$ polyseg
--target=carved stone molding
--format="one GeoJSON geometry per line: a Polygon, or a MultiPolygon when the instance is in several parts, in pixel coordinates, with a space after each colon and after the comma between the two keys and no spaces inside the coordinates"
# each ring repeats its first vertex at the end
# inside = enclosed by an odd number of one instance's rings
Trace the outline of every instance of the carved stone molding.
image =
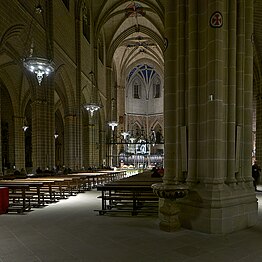
{"type": "Polygon", "coordinates": [[[177,204],[176,199],[185,197],[188,193],[189,190],[187,186],[183,184],[170,184],[158,183],[152,185],[153,192],[160,198],[159,201],[159,228],[164,231],[170,232],[179,230],[181,226],[180,220],[179,216],[180,210],[178,203],[177,204]]]}
{"type": "Polygon", "coordinates": [[[152,187],[153,191],[159,198],[163,198],[171,200],[176,200],[176,199],[185,197],[187,195],[188,191],[189,190],[187,186],[183,184],[172,184],[156,183],[158,184],[154,184],[150,187],[152,187]]]}

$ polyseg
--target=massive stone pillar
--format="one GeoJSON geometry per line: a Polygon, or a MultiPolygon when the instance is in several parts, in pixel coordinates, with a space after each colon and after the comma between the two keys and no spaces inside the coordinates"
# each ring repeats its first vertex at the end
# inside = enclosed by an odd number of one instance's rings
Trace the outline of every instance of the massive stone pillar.
{"type": "MultiPolygon", "coordinates": [[[[256,97],[256,131],[255,135],[256,139],[256,154],[255,152],[256,159],[259,165],[262,166],[262,95],[260,92],[256,97]]],[[[260,182],[261,184],[262,180],[260,177],[260,182]]]]}
{"type": "Polygon", "coordinates": [[[75,136],[76,131],[76,127],[77,123],[76,119],[76,115],[72,114],[73,115],[69,115],[65,116],[64,120],[65,124],[65,133],[64,137],[65,143],[65,166],[74,169],[76,165],[76,157],[77,155],[76,150],[77,152],[76,145],[76,134],[75,136]]]}
{"type": "Polygon", "coordinates": [[[14,135],[15,143],[15,151],[14,149],[15,155],[15,163],[14,161],[17,170],[21,170],[21,168],[25,168],[25,134],[22,127],[23,127],[24,123],[24,117],[14,116],[14,123],[15,137],[14,135]]]}
{"type": "Polygon", "coordinates": [[[33,165],[34,171],[38,166],[42,169],[52,169],[55,164],[55,140],[54,135],[55,131],[54,124],[54,97],[53,80],[51,76],[48,77],[50,78],[43,82],[42,82],[41,86],[37,86],[33,87],[33,100],[31,105],[32,107],[32,155],[33,165]]]}
{"type": "MultiPolygon", "coordinates": [[[[117,117],[117,107],[116,109],[117,101],[117,94],[115,93],[116,87],[115,89],[115,84],[113,80],[113,72],[112,68],[108,66],[107,69],[106,73],[107,85],[107,105],[106,103],[107,108],[106,113],[107,111],[107,118],[108,124],[112,121],[117,122],[118,126],[119,125],[117,117]]],[[[117,146],[112,144],[108,144],[109,159],[109,163],[107,163],[111,166],[115,166],[116,164],[116,157],[115,157],[117,153],[117,146]]],[[[117,131],[113,131],[111,127],[107,124],[107,132],[108,140],[110,140],[106,142],[112,143],[114,139],[114,133],[117,131]]],[[[116,129],[116,127],[113,128],[116,129]]]]}
{"type": "Polygon", "coordinates": [[[75,122],[76,120],[75,140],[76,144],[75,145],[75,158],[73,166],[70,167],[78,171],[82,166],[83,164],[83,153],[82,149],[83,143],[82,116],[81,107],[82,83],[81,79],[82,67],[81,51],[82,52],[81,46],[82,32],[81,19],[77,16],[75,23],[76,36],[75,39],[76,61],[77,66],[76,69],[76,83],[75,90],[76,94],[75,107],[74,111],[76,115],[75,122]]]}
{"type": "Polygon", "coordinates": [[[177,203],[177,198],[184,197],[187,192],[187,188],[179,183],[183,181],[183,176],[187,169],[187,164],[184,144],[181,138],[185,139],[186,130],[185,125],[185,101],[185,72],[186,41],[185,22],[185,7],[183,1],[166,1],[166,10],[165,17],[166,35],[168,43],[165,53],[165,78],[164,103],[165,123],[164,127],[165,139],[165,160],[164,158],[165,173],[163,179],[163,185],[159,184],[153,185],[154,192],[160,197],[159,202],[159,209],[160,229],[166,231],[174,231],[180,228],[179,213],[180,209],[177,203]]]}
{"type": "Polygon", "coordinates": [[[165,55],[165,99],[164,103],[165,121],[165,169],[164,182],[161,190],[166,192],[160,200],[159,216],[161,229],[171,231],[178,227],[177,215],[184,227],[208,233],[228,233],[254,225],[257,218],[257,201],[252,183],[251,170],[252,132],[252,84],[253,56],[251,39],[253,24],[253,2],[241,0],[215,0],[187,1],[178,0],[176,1],[166,1],[166,18],[165,23],[168,45],[165,55]],[[186,182],[189,189],[188,196],[177,201],[175,192],[183,189],[180,182],[186,182]],[[177,212],[177,203],[182,211],[177,212]]]}
{"type": "MultiPolygon", "coordinates": [[[[51,74],[48,76],[45,75],[41,83],[41,85],[37,85],[35,80],[31,83],[36,83],[31,87],[32,111],[32,155],[33,167],[34,171],[38,166],[42,169],[52,169],[55,165],[55,140],[54,135],[55,131],[54,102],[54,74],[51,74]]],[[[48,59],[53,60],[54,55],[53,50],[53,5],[51,1],[45,3],[44,8],[45,12],[41,13],[43,17],[42,17],[45,24],[45,39],[46,43],[45,47],[42,51],[48,59]]]]}

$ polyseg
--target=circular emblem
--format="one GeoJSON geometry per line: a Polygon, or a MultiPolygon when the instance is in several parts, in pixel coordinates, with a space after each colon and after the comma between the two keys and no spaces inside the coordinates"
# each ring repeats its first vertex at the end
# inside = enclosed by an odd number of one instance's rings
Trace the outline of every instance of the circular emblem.
{"type": "Polygon", "coordinates": [[[210,26],[214,28],[219,28],[223,26],[223,17],[221,13],[217,11],[213,13],[210,19],[210,26]]]}

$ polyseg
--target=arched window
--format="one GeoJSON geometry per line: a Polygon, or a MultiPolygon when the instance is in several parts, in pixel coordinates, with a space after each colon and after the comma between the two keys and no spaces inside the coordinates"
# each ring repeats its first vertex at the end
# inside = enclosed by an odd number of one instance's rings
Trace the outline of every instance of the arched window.
{"type": "Polygon", "coordinates": [[[141,85],[139,81],[138,83],[137,79],[134,83],[133,88],[133,98],[138,99],[140,99],[140,93],[141,85]]]}
{"type": "Polygon", "coordinates": [[[83,30],[83,34],[89,43],[90,41],[90,17],[89,8],[85,5],[84,5],[82,13],[82,20],[83,26],[82,24],[83,30]]]}
{"type": "Polygon", "coordinates": [[[153,85],[153,97],[156,98],[160,98],[161,94],[160,84],[160,80],[159,79],[155,79],[153,85]]]}

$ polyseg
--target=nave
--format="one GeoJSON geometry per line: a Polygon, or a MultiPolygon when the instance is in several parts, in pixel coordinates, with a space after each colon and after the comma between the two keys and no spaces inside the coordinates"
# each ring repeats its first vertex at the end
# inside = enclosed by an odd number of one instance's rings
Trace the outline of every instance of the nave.
{"type": "MultiPolygon", "coordinates": [[[[93,210],[101,208],[101,199],[97,198],[100,194],[95,188],[44,207],[36,209],[23,215],[13,214],[4,214],[0,216],[0,258],[1,262],[61,261],[85,261],[98,262],[109,261],[120,262],[137,261],[142,262],[163,261],[209,261],[232,261],[251,262],[262,261],[262,240],[261,236],[262,228],[262,192],[257,192],[259,206],[258,211],[258,224],[248,229],[224,235],[215,235],[196,232],[182,228],[178,231],[173,233],[160,231],[158,225],[158,219],[156,215],[146,216],[127,216],[112,214],[101,216],[93,210]]],[[[257,189],[262,190],[262,186],[257,189]]]]}

